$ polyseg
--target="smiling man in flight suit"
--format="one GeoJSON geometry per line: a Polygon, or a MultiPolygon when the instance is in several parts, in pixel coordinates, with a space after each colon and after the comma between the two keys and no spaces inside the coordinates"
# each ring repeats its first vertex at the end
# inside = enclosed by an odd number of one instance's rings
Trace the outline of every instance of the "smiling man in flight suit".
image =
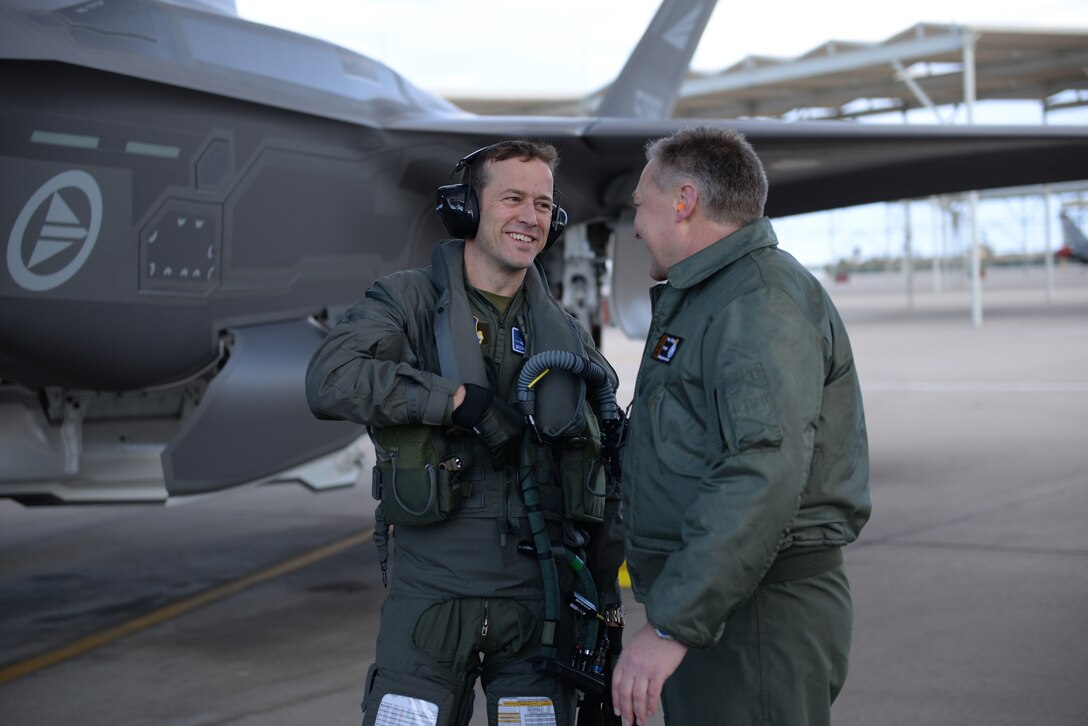
{"type": "Polygon", "coordinates": [[[586,472],[600,472],[599,449],[586,448],[595,423],[580,379],[555,371],[542,380],[536,422],[544,443],[532,447],[539,461],[564,461],[559,473],[538,479],[540,502],[528,506],[520,485],[519,462],[528,443],[525,418],[513,410],[516,377],[526,359],[542,350],[570,352],[596,363],[613,391],[617,378],[586,332],[551,296],[535,258],[561,234],[566,215],[556,204],[553,175],[558,155],[550,145],[511,140],[486,147],[461,160],[462,184],[440,188],[438,210],[454,238],[438,243],[429,268],[398,272],[379,279],[339,321],[314,356],[306,377],[310,408],[319,416],[357,421],[370,427],[379,458],[375,483],[382,499],[378,519],[394,523],[392,588],[383,608],[375,662],[367,676],[363,724],[464,725],[470,721],[475,680],[481,676],[490,724],[528,721],[571,726],[578,696],[571,686],[534,669],[532,660],[542,652],[544,585],[541,565],[530,544],[532,513],[541,512],[551,541],[585,557],[606,613],[620,606],[616,575],[623,558],[618,493],[598,493],[590,514],[571,512],[570,491],[555,481],[576,466],[574,494],[585,492],[586,472]],[[411,485],[421,483],[426,496],[406,502],[411,485]]]}

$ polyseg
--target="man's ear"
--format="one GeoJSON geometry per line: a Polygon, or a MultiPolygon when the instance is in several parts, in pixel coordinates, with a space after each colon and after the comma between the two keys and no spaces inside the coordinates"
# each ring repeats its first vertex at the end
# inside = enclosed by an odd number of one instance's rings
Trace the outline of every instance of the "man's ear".
{"type": "Polygon", "coordinates": [[[698,202],[698,189],[689,182],[680,186],[679,191],[679,200],[676,206],[677,221],[681,221],[687,219],[694,211],[698,202]]]}

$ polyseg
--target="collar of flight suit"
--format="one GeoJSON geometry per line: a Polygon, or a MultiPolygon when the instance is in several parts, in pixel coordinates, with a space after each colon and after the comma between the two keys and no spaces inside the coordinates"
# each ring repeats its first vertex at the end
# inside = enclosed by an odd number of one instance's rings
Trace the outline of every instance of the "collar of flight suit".
{"type": "MultiPolygon", "coordinates": [[[[471,304],[465,289],[464,240],[444,240],[438,244],[431,258],[435,281],[440,289],[434,320],[442,376],[461,383],[472,383],[485,387],[490,387],[481,349],[476,335],[471,304]]],[[[551,295],[542,271],[535,262],[527,271],[523,283],[525,314],[530,320],[531,334],[527,342],[526,358],[541,351],[562,350],[585,356],[586,350],[571,321],[551,295]]],[[[563,371],[553,370],[543,379],[537,392],[535,418],[540,432],[546,437],[557,437],[566,433],[579,433],[584,425],[582,410],[586,385],[581,379],[563,371]]],[[[511,392],[496,392],[504,396],[511,392]]]]}
{"type": "Polygon", "coordinates": [[[668,284],[675,288],[683,289],[693,287],[746,255],[760,248],[778,245],[778,241],[769,219],[764,217],[742,227],[706,248],[684,259],[668,269],[668,284]]]}

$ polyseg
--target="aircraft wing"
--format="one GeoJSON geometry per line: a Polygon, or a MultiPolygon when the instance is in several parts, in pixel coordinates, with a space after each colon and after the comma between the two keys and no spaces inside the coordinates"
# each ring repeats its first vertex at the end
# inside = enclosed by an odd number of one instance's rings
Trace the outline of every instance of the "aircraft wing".
{"type": "Polygon", "coordinates": [[[768,216],[779,217],[877,202],[919,198],[940,194],[1083,179],[1088,171],[1088,126],[968,126],[864,124],[850,121],[811,121],[680,119],[651,120],[611,118],[589,119],[575,127],[568,118],[526,120],[521,118],[474,117],[396,124],[391,131],[431,136],[464,135],[471,144],[498,137],[528,136],[548,140],[560,149],[559,185],[576,221],[627,205],[645,161],[644,150],[647,141],[693,125],[724,125],[742,132],[759,153],[769,178],[768,216]],[[578,205],[568,202],[577,193],[578,205]]]}

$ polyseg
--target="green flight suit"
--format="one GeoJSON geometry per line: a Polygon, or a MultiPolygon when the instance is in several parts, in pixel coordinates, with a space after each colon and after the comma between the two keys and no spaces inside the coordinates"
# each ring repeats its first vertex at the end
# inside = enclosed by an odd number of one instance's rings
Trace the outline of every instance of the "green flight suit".
{"type": "MultiPolygon", "coordinates": [[[[548,699],[561,726],[572,723],[576,695],[570,688],[534,671],[529,660],[540,653],[543,588],[539,561],[518,551],[518,544],[532,540],[515,466],[496,462],[475,435],[451,427],[452,394],[461,382],[493,389],[497,397],[513,402],[515,376],[523,361],[538,351],[565,350],[586,356],[606,370],[613,389],[617,378],[588,335],[552,298],[536,265],[529,269],[520,291],[503,312],[465,283],[462,241],[450,239],[437,245],[430,268],[397,272],[377,281],[362,300],[343,315],[312,359],[307,375],[307,395],[312,410],[319,416],[352,420],[371,426],[379,436],[383,427],[425,423],[442,449],[457,454],[470,464],[459,476],[471,488],[456,512],[444,521],[420,526],[402,524],[395,527],[390,594],[383,608],[375,662],[367,678],[364,723],[372,725],[380,709],[417,723],[466,724],[471,716],[474,682],[482,676],[490,724],[496,723],[505,698],[548,699]]],[[[550,440],[585,434],[587,406],[583,381],[558,370],[542,380],[535,414],[542,434],[550,440]]],[[[607,501],[603,523],[576,525],[590,534],[586,557],[603,605],[619,604],[616,575],[623,558],[618,493],[607,501]]],[[[539,479],[541,504],[552,543],[565,542],[575,524],[564,519],[561,488],[539,479]]],[[[572,585],[572,575],[562,566],[563,584],[572,585]]]]}
{"type": "Polygon", "coordinates": [[[858,378],[845,328],[825,290],[795,259],[779,249],[769,221],[762,218],[669,268],[667,283],[654,288],[651,328],[637,379],[623,470],[623,501],[628,564],[636,597],[645,604],[648,621],[691,648],[663,693],[666,721],[673,724],[826,724],[830,705],[845,678],[852,620],[851,603],[839,548],[855,539],[870,514],[867,437],[858,378]]]}

